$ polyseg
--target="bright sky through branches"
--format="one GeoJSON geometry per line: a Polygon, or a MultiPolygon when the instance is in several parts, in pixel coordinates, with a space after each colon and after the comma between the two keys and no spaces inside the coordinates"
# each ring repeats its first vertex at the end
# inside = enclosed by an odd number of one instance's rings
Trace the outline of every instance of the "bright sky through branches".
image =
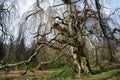
{"type": "MultiPolygon", "coordinates": [[[[120,0],[100,0],[102,5],[104,5],[105,8],[103,9],[106,15],[110,15],[114,10],[115,9],[120,7],[119,4],[120,6],[120,0]]],[[[29,10],[30,10],[33,4],[36,0],[18,0],[20,9],[20,12],[21,18],[23,14],[29,10]]],[[[54,3],[59,4],[59,1],[61,0],[56,1],[58,0],[49,0],[45,1],[47,0],[45,0],[43,5],[41,2],[42,5],[40,5],[43,9],[44,7],[44,11],[45,9],[46,11],[49,6],[50,5],[54,4],[56,4],[54,3]],[[48,1],[49,1],[49,3],[47,2],[48,1]],[[54,2],[53,3],[53,1],[54,1],[54,2]]],[[[28,41],[29,41],[29,40],[28,39],[28,41]]]]}
{"type": "Polygon", "coordinates": [[[19,0],[20,11],[22,15],[24,13],[31,7],[29,6],[33,6],[31,5],[36,1],[34,0],[19,0]]]}

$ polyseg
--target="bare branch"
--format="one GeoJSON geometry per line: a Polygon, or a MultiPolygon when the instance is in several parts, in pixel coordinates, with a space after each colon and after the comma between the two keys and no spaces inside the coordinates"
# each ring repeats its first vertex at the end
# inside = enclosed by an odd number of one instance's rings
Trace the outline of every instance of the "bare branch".
{"type": "MultiPolygon", "coordinates": [[[[65,1],[64,3],[52,6],[53,7],[57,7],[63,5],[65,5],[66,1],[71,1],[69,0],[62,0],[65,1]]],[[[72,2],[68,3],[70,4],[73,4],[79,2],[80,0],[72,2]]]]}
{"type": "Polygon", "coordinates": [[[26,61],[22,61],[17,63],[11,64],[7,64],[0,66],[0,69],[7,67],[11,67],[21,65],[25,63],[30,63],[33,57],[34,57],[38,54],[39,50],[45,45],[40,45],[35,51],[35,53],[29,57],[30,58],[26,61]]]}
{"type": "Polygon", "coordinates": [[[31,16],[36,14],[40,12],[40,11],[44,11],[43,10],[44,9],[39,10],[35,12],[28,15],[25,19],[26,20],[31,16]]]}

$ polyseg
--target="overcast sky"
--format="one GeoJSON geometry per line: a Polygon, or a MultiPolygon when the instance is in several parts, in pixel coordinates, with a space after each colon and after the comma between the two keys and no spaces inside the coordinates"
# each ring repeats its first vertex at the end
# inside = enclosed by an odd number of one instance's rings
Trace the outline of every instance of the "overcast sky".
{"type": "MultiPolygon", "coordinates": [[[[18,0],[19,2],[20,10],[21,14],[22,14],[27,11],[30,7],[36,0],[18,0]]],[[[105,2],[106,7],[115,9],[116,7],[117,9],[120,5],[120,0],[104,0],[105,2]]],[[[106,11],[108,11],[105,13],[109,13],[109,12],[108,8],[106,11]]],[[[46,5],[42,5],[45,7],[46,9],[46,5]]],[[[51,2],[55,0],[50,0],[51,2]]]]}
{"type": "MultiPolygon", "coordinates": [[[[106,2],[102,2],[106,5],[103,7],[108,7],[105,9],[105,13],[109,15],[112,11],[111,10],[119,7],[120,3],[120,0],[102,0],[106,2]],[[108,8],[113,8],[111,9],[106,9],[108,8]]],[[[21,16],[28,10],[29,10],[32,5],[36,0],[18,0],[19,2],[20,12],[21,16]]],[[[46,8],[46,11],[49,4],[47,2],[46,5],[42,5],[45,10],[46,8]]],[[[55,0],[50,0],[51,4],[49,5],[53,4],[53,1],[55,0]],[[51,3],[51,1],[52,1],[52,2],[51,3]]],[[[56,2],[57,0],[54,1],[56,2]]],[[[58,2],[57,1],[57,3],[58,3],[58,2]]]]}
{"type": "Polygon", "coordinates": [[[32,4],[36,1],[34,0],[19,0],[20,11],[21,13],[22,14],[27,11],[30,7],[31,5],[32,7],[32,4]]]}
{"type": "Polygon", "coordinates": [[[107,0],[109,6],[114,7],[112,8],[116,8],[120,7],[120,0],[107,0]]]}

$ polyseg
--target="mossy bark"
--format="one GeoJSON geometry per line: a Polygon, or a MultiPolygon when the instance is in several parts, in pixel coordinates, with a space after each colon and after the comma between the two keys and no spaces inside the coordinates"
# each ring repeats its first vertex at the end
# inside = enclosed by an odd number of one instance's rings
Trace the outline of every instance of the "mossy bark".
{"type": "Polygon", "coordinates": [[[72,54],[74,61],[74,76],[79,77],[82,75],[88,75],[90,72],[90,68],[88,60],[85,56],[84,54],[84,50],[83,47],[85,46],[82,46],[78,47],[73,47],[71,48],[72,52],[72,54]],[[81,48],[81,49],[80,50],[80,48],[81,48]]]}

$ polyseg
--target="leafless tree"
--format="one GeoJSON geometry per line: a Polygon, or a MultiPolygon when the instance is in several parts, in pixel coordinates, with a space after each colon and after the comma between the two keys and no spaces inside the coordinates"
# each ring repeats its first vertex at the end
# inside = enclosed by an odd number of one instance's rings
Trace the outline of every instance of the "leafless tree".
{"type": "MultiPolygon", "coordinates": [[[[108,51],[110,55],[110,61],[113,61],[113,55],[114,51],[112,51],[113,48],[111,44],[111,40],[115,41],[119,43],[119,39],[116,36],[119,34],[120,30],[119,28],[115,28],[112,30],[109,26],[107,22],[112,19],[109,17],[114,14],[116,10],[111,14],[107,17],[102,13],[101,9],[104,8],[100,2],[100,0],[82,0],[84,1],[76,0],[60,0],[61,4],[57,4],[49,7],[49,9],[45,12],[44,8],[42,8],[40,4],[42,2],[38,0],[37,0],[35,4],[33,5],[35,6],[33,11],[28,12],[25,16],[25,22],[27,22],[29,20],[33,21],[32,24],[38,28],[35,35],[35,39],[37,36],[37,38],[41,37],[41,39],[46,38],[49,36],[48,40],[41,42],[43,41],[38,42],[38,46],[34,53],[34,54],[31,55],[28,60],[17,63],[11,64],[6,64],[0,67],[1,68],[14,66],[23,64],[24,63],[29,64],[32,60],[32,58],[36,56],[44,46],[47,46],[51,48],[60,52],[62,53],[49,61],[41,62],[40,61],[41,66],[43,64],[47,64],[53,62],[59,58],[60,57],[64,55],[64,50],[67,46],[68,47],[70,48],[69,55],[71,55],[73,59],[73,61],[75,68],[74,67],[75,76],[80,77],[82,73],[83,74],[87,75],[88,74],[91,72],[90,66],[87,55],[91,52],[90,51],[95,54],[97,52],[97,48],[101,47],[101,45],[105,47],[108,51]],[[41,27],[41,33],[43,30],[44,34],[39,34],[39,27],[41,27]],[[58,46],[54,45],[56,41],[58,43],[62,46],[58,46]],[[41,25],[37,26],[33,24],[42,24],[41,23],[46,25],[40,26],[41,25]],[[62,5],[64,10],[60,12],[60,8],[62,5]],[[96,43],[99,44],[95,46],[92,44],[92,40],[95,44],[96,43]],[[36,18],[33,18],[37,16],[37,20],[36,18]],[[43,16],[48,16],[44,18],[43,16]],[[97,40],[95,43],[95,38],[97,40]],[[39,21],[40,19],[41,21],[41,22],[39,21]],[[83,7],[80,6],[82,5],[83,7]],[[58,10],[56,9],[59,8],[58,10]],[[55,35],[53,34],[56,33],[55,35]]],[[[96,54],[96,59],[98,56],[98,54],[96,54]]],[[[96,61],[97,63],[97,58],[96,61]]]]}

